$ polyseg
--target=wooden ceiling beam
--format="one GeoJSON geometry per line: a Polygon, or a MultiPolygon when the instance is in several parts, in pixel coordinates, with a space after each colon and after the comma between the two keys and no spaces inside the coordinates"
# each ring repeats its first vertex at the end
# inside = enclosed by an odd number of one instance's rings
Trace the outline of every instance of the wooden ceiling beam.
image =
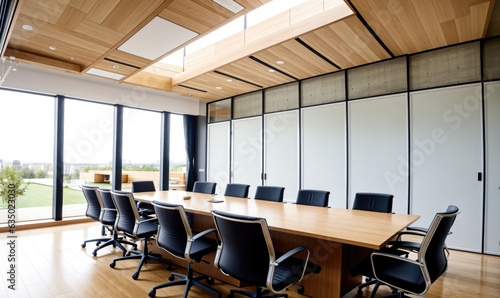
{"type": "Polygon", "coordinates": [[[8,57],[13,56],[17,59],[15,60],[28,64],[37,65],[61,71],[80,74],[81,72],[81,66],[77,64],[70,63],[54,59],[38,55],[22,51],[7,48],[4,55],[8,57]]]}

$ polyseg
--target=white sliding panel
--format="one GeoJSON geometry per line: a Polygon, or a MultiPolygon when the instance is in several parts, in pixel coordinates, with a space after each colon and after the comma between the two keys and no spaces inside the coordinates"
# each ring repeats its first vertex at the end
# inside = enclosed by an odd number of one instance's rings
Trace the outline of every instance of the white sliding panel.
{"type": "Polygon", "coordinates": [[[500,82],[494,82],[485,84],[485,100],[486,146],[486,169],[485,182],[486,184],[485,233],[484,253],[500,255],[500,218],[499,214],[500,206],[500,82]]]}
{"type": "Polygon", "coordinates": [[[266,180],[265,185],[285,187],[284,201],[295,201],[299,185],[298,180],[299,157],[298,152],[299,147],[298,134],[298,126],[299,114],[298,110],[288,111],[264,115],[264,143],[265,147],[264,163],[266,180]]]}
{"type": "Polygon", "coordinates": [[[400,213],[407,213],[408,203],[408,171],[407,162],[408,158],[407,99],[407,94],[399,94],[349,102],[349,182],[349,204],[351,208],[356,192],[371,192],[388,193],[394,195],[393,212],[400,213]]]}
{"type": "Polygon", "coordinates": [[[215,182],[217,183],[216,194],[223,194],[225,190],[226,185],[229,181],[229,173],[230,175],[229,166],[230,146],[229,142],[230,132],[230,121],[218,123],[210,124],[209,123],[207,131],[207,146],[208,150],[207,155],[207,181],[215,182]]]}
{"type": "Polygon", "coordinates": [[[452,229],[453,234],[447,238],[447,246],[454,248],[477,252],[481,252],[482,238],[483,199],[483,182],[479,180],[483,166],[481,100],[481,84],[475,84],[415,92],[411,94],[411,130],[412,134],[411,147],[412,165],[411,186],[411,212],[422,216],[416,224],[427,227],[436,213],[445,210],[449,204],[457,205],[461,211],[456,220],[452,229]]]}
{"type": "Polygon", "coordinates": [[[258,117],[241,119],[232,121],[232,178],[232,182],[237,183],[250,184],[249,197],[253,197],[256,187],[262,183],[261,177],[262,169],[262,117],[258,117]]]}
{"type": "Polygon", "coordinates": [[[334,104],[317,106],[309,108],[302,109],[302,188],[307,189],[317,189],[330,191],[330,196],[329,205],[333,207],[346,208],[346,143],[345,102],[334,104]]]}

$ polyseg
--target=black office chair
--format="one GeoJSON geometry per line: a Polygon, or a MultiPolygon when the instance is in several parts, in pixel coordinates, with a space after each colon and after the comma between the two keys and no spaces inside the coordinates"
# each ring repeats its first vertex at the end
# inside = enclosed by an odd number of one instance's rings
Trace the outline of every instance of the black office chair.
{"type": "Polygon", "coordinates": [[[326,207],[328,206],[330,192],[328,191],[320,190],[303,189],[299,190],[297,195],[296,204],[315,206],[326,207]]]}
{"type": "Polygon", "coordinates": [[[250,185],[244,184],[232,183],[230,183],[226,185],[224,196],[230,196],[244,198],[248,198],[248,194],[250,185]]]}
{"type": "Polygon", "coordinates": [[[110,267],[114,269],[116,262],[131,259],[141,259],[136,270],[132,276],[134,280],[138,278],[142,267],[148,260],[152,260],[170,265],[168,261],[163,259],[157,255],[150,253],[148,245],[151,238],[157,233],[158,227],[157,218],[141,217],[132,193],[119,191],[111,190],[111,195],[116,207],[118,211],[118,216],[116,221],[115,228],[127,236],[136,240],[144,240],[143,251],[135,250],[129,250],[124,257],[116,258],[110,263],[110,267]]]}
{"type": "Polygon", "coordinates": [[[418,253],[418,258],[414,260],[404,257],[382,252],[376,252],[371,255],[371,260],[374,277],[381,282],[400,291],[392,296],[394,297],[406,297],[403,293],[409,293],[415,295],[422,295],[426,293],[430,287],[447,269],[448,260],[444,249],[446,239],[455,220],[459,212],[459,208],[455,206],[450,206],[446,212],[436,214],[425,235],[421,243],[418,253]]]}
{"type": "Polygon", "coordinates": [[[213,232],[216,237],[216,230],[212,228],[199,233],[192,232],[184,209],[182,205],[178,205],[170,204],[158,201],[153,201],[153,205],[159,222],[157,241],[158,246],[170,254],[176,257],[187,261],[187,274],[184,275],[173,272],[170,276],[168,282],[157,285],[149,292],[149,297],[155,297],[157,289],[179,285],[185,285],[184,298],[187,298],[191,287],[196,286],[217,297],[221,297],[220,293],[206,285],[199,281],[205,279],[209,284],[213,283],[213,279],[206,276],[201,276],[193,277],[192,263],[201,261],[203,256],[217,250],[217,240],[204,237],[208,234],[213,232]],[[175,276],[182,279],[174,280],[175,276]]]}
{"type": "Polygon", "coordinates": [[[287,294],[278,294],[293,284],[300,282],[304,275],[311,273],[319,273],[321,268],[309,261],[309,249],[304,246],[297,247],[284,254],[275,251],[273,246],[266,219],[233,214],[216,210],[212,212],[219,237],[221,241],[217,249],[215,264],[223,273],[249,284],[256,286],[256,291],[252,292],[236,289],[231,290],[227,298],[232,298],[236,294],[257,298],[264,297],[288,297],[287,294]],[[269,294],[264,294],[265,290],[271,291],[269,294]],[[301,258],[297,256],[306,256],[301,258]]]}
{"type": "Polygon", "coordinates": [[[193,192],[209,194],[215,194],[216,187],[216,183],[214,182],[195,181],[194,184],[193,188],[193,192]]]}
{"type": "Polygon", "coordinates": [[[125,255],[127,249],[121,244],[129,244],[136,247],[135,243],[129,242],[118,236],[118,234],[114,227],[117,214],[114,204],[107,201],[108,197],[104,196],[106,191],[94,186],[82,185],[81,188],[87,203],[86,217],[87,216],[102,224],[101,235],[106,236],[106,230],[110,231],[111,237],[103,237],[89,240],[85,240],[81,247],[85,249],[87,242],[96,242],[96,247],[92,253],[93,257],[97,255],[97,251],[110,245],[117,247],[122,250],[125,255]]]}
{"type": "MultiPolygon", "coordinates": [[[[356,210],[360,210],[376,212],[388,213],[392,213],[392,209],[393,201],[394,196],[392,194],[363,192],[361,193],[356,193],[352,209],[356,210]]],[[[358,286],[357,294],[362,295],[362,289],[373,284],[375,285],[372,291],[372,296],[373,298],[381,283],[376,279],[373,278],[373,274],[366,272],[366,266],[367,260],[363,260],[351,268],[350,273],[353,276],[362,275],[366,277],[365,282],[358,286]]],[[[390,252],[399,255],[403,254],[405,253],[397,250],[392,251],[390,252]]]]}
{"type": "Polygon", "coordinates": [[[391,213],[392,211],[393,200],[394,196],[390,194],[378,193],[366,193],[356,193],[352,209],[378,212],[391,213]]]}
{"type": "Polygon", "coordinates": [[[254,198],[259,200],[263,200],[279,202],[283,202],[284,191],[285,187],[273,186],[257,186],[254,198]]]}
{"type": "MultiPolygon", "coordinates": [[[[133,193],[146,192],[156,191],[154,181],[148,180],[144,180],[146,181],[132,181],[131,184],[131,192],[133,193]]],[[[137,205],[138,208],[141,213],[149,215],[154,214],[154,208],[152,204],[144,202],[138,202],[137,205]]]]}
{"type": "MultiPolygon", "coordinates": [[[[410,226],[404,231],[399,233],[397,238],[395,241],[391,241],[387,244],[394,249],[403,250],[408,251],[407,256],[409,252],[419,253],[418,252],[421,246],[421,242],[409,241],[402,239],[408,235],[424,237],[428,233],[428,228],[415,226],[410,226]]],[[[449,205],[444,213],[448,213],[453,211],[455,207],[454,205],[449,205]]],[[[445,243],[444,247],[446,252],[448,257],[450,253],[445,243]]],[[[448,234],[452,234],[451,230],[448,234]]]]}

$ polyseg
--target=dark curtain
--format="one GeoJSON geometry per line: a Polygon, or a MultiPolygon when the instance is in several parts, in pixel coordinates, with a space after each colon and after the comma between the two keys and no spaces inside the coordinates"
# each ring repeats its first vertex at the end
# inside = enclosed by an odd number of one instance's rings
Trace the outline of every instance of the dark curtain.
{"type": "Polygon", "coordinates": [[[196,134],[197,120],[196,116],[188,115],[184,115],[184,127],[185,143],[187,160],[186,169],[186,191],[192,191],[196,176],[195,153],[196,155],[196,134]]]}

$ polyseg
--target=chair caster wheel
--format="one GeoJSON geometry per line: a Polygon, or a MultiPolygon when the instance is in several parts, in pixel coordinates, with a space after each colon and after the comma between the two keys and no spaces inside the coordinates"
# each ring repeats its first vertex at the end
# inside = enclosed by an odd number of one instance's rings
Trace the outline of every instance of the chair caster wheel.
{"type": "Polygon", "coordinates": [[[86,246],[86,243],[84,243],[80,246],[83,248],[87,247],[86,246]]]}
{"type": "Polygon", "coordinates": [[[304,289],[305,288],[301,287],[296,291],[300,294],[303,295],[304,293],[304,289]]]}
{"type": "Polygon", "coordinates": [[[92,254],[94,257],[97,255],[97,251],[93,251],[92,254]]]}
{"type": "Polygon", "coordinates": [[[175,278],[173,274],[171,274],[168,279],[169,281],[173,281],[175,278]]]}
{"type": "Polygon", "coordinates": [[[116,263],[114,261],[109,264],[109,265],[111,268],[115,268],[116,263]]]}
{"type": "Polygon", "coordinates": [[[154,290],[151,290],[148,294],[149,297],[155,297],[156,293],[157,292],[153,289],[154,290]]]}
{"type": "Polygon", "coordinates": [[[209,285],[213,285],[215,282],[214,278],[212,277],[208,277],[207,276],[206,281],[209,285]]]}
{"type": "Polygon", "coordinates": [[[137,280],[139,276],[139,273],[135,272],[137,273],[135,273],[132,275],[132,279],[137,280]]]}
{"type": "Polygon", "coordinates": [[[358,295],[361,296],[363,295],[363,291],[360,289],[358,289],[357,292],[358,295]]]}
{"type": "Polygon", "coordinates": [[[228,298],[234,298],[234,293],[230,293],[229,295],[228,293],[228,298]]]}
{"type": "Polygon", "coordinates": [[[97,243],[96,241],[96,246],[98,246],[102,243],[99,241],[97,243]]]}

